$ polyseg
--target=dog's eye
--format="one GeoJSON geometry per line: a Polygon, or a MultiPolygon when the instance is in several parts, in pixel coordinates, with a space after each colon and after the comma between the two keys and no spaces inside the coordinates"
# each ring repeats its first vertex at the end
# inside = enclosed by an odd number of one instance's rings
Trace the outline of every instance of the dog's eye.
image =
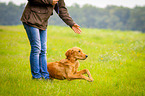
{"type": "Polygon", "coordinates": [[[80,52],[79,50],[78,52],[80,52]]]}

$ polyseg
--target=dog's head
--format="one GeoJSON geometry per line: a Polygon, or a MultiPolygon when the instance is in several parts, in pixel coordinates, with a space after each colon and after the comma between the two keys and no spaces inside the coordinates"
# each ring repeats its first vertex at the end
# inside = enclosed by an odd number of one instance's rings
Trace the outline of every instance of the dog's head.
{"type": "Polygon", "coordinates": [[[85,54],[84,54],[81,49],[77,47],[74,47],[68,50],[67,51],[65,54],[68,60],[69,59],[80,60],[84,60],[89,56],[85,54]]]}

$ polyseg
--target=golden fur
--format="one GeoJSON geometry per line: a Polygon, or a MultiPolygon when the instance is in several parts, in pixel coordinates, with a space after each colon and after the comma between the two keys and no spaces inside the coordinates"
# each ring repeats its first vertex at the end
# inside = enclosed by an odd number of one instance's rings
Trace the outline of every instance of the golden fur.
{"type": "Polygon", "coordinates": [[[79,61],[77,60],[84,60],[88,57],[87,55],[83,53],[81,49],[77,47],[74,47],[70,49],[64,54],[66,55],[66,59],[63,59],[59,61],[47,63],[47,68],[50,75],[50,78],[61,79],[61,80],[65,79],[69,80],[78,79],[84,79],[89,81],[93,81],[93,79],[88,69],[84,69],[80,71],[77,71],[79,66],[79,61]],[[83,75],[83,74],[87,74],[88,76],[88,77],[83,75]]]}

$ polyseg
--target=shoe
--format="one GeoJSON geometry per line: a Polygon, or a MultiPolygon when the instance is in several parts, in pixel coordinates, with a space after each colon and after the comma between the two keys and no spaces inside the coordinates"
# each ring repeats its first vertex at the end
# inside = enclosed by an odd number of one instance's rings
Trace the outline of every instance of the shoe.
{"type": "Polygon", "coordinates": [[[41,78],[34,78],[32,77],[33,80],[42,80],[42,76],[41,78]]]}
{"type": "Polygon", "coordinates": [[[46,78],[45,80],[47,81],[51,81],[52,83],[53,79],[49,78],[46,78]]]}

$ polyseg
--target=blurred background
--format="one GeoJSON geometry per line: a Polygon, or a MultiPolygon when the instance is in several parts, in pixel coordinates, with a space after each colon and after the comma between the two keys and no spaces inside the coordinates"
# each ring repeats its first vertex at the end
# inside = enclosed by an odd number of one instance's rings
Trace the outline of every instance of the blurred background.
{"type": "MultiPolygon", "coordinates": [[[[82,27],[89,28],[109,29],[118,30],[129,30],[145,32],[145,0],[101,0],[65,0],[65,2],[71,17],[72,17],[74,21],[82,27]]],[[[0,25],[17,25],[21,24],[20,18],[27,2],[27,0],[0,0],[0,25]]],[[[57,15],[54,11],[54,15],[49,19],[49,25],[53,25],[66,26],[62,21],[60,18],[59,19],[57,15]]]]}

